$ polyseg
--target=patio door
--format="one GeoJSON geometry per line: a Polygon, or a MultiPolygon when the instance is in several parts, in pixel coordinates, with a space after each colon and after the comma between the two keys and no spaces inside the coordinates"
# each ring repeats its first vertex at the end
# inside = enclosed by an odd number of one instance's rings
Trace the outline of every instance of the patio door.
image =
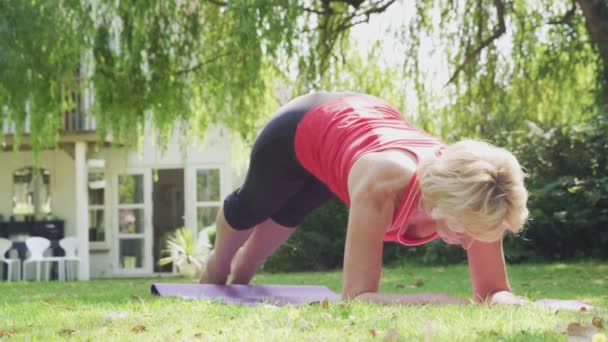
{"type": "Polygon", "coordinates": [[[115,186],[117,196],[115,237],[114,251],[116,271],[120,274],[152,273],[152,221],[151,217],[152,193],[151,188],[152,182],[151,169],[139,171],[133,171],[117,175],[115,186]]]}

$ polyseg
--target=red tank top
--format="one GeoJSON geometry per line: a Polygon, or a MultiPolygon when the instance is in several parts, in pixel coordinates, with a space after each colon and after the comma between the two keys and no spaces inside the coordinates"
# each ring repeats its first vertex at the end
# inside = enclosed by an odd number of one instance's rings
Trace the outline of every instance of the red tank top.
{"type": "MultiPolygon", "coordinates": [[[[412,153],[418,160],[425,155],[438,154],[445,146],[441,141],[416,128],[406,121],[399,111],[383,100],[367,95],[350,95],[343,97],[326,100],[314,107],[305,114],[298,126],[295,136],[295,149],[297,158],[301,164],[350,207],[350,200],[347,187],[348,174],[356,160],[367,153],[393,149],[399,149],[412,153]]],[[[408,245],[420,245],[439,237],[436,233],[421,239],[408,238],[407,229],[408,219],[418,203],[420,196],[419,184],[415,172],[406,189],[404,198],[394,215],[392,223],[385,233],[384,241],[393,241],[408,245]]]]}

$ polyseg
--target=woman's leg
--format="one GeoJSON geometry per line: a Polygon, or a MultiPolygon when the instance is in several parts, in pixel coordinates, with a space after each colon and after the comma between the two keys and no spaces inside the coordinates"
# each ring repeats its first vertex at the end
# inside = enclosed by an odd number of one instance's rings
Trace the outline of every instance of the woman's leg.
{"type": "Polygon", "coordinates": [[[293,196],[276,212],[269,219],[258,225],[243,247],[237,253],[232,264],[230,282],[236,284],[248,284],[259,267],[294,233],[296,229],[313,210],[319,207],[336,196],[323,184],[311,177],[298,193],[293,196]]]}
{"type": "Polygon", "coordinates": [[[210,253],[200,279],[200,283],[215,284],[225,284],[230,270],[230,265],[234,256],[239,249],[251,235],[254,229],[240,230],[235,229],[228,224],[225,217],[223,207],[218,212],[216,223],[216,236],[214,249],[210,253]]]}
{"type": "MultiPolygon", "coordinates": [[[[230,272],[230,263],[239,249],[257,229],[258,225],[262,224],[280,210],[290,198],[300,191],[311,176],[299,163],[295,157],[294,140],[297,125],[306,112],[324,99],[333,95],[320,93],[302,96],[281,107],[262,131],[256,140],[252,149],[249,168],[243,184],[225,199],[216,220],[216,241],[214,250],[209,257],[200,279],[201,283],[225,283],[230,272]]],[[[287,222],[277,221],[286,226],[290,226],[287,222]]]]}
{"type": "Polygon", "coordinates": [[[248,284],[258,269],[265,261],[269,257],[295,232],[295,228],[283,226],[269,219],[255,227],[253,233],[242,247],[238,251],[231,265],[230,284],[248,284]]]}

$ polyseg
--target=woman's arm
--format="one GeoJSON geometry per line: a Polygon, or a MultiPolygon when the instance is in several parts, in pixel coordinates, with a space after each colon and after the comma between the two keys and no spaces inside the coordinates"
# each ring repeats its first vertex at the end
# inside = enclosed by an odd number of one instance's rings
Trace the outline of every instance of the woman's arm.
{"type": "Polygon", "coordinates": [[[398,192],[409,180],[408,167],[391,162],[385,163],[385,160],[366,160],[362,158],[353,167],[349,176],[348,184],[350,200],[350,207],[344,257],[343,276],[343,287],[342,296],[346,299],[357,299],[386,304],[423,304],[428,303],[445,304],[468,302],[445,294],[386,294],[378,293],[382,267],[382,258],[383,240],[386,229],[392,221],[396,203],[395,199],[398,192]]]}
{"type": "Polygon", "coordinates": [[[487,301],[498,304],[521,304],[521,299],[512,294],[507,275],[503,251],[502,240],[494,242],[484,242],[475,240],[471,246],[467,249],[467,254],[471,278],[473,286],[473,297],[476,302],[482,302],[487,301]]]}
{"type": "Polygon", "coordinates": [[[376,190],[369,188],[355,196],[351,196],[351,202],[344,258],[343,283],[342,297],[346,299],[355,299],[384,304],[404,304],[408,305],[425,304],[468,304],[469,300],[455,297],[445,294],[394,294],[378,293],[379,284],[382,266],[382,252],[384,228],[389,225],[392,219],[392,205],[387,203],[386,197],[376,196],[376,190]]]}

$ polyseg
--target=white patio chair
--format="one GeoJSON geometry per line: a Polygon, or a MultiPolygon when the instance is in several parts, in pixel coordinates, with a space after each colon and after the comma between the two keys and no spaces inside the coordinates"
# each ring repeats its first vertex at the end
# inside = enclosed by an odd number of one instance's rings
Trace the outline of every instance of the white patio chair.
{"type": "Polygon", "coordinates": [[[16,270],[17,275],[16,280],[19,280],[21,277],[21,262],[19,259],[5,258],[6,252],[11,249],[12,245],[12,241],[4,238],[0,238],[0,279],[3,279],[3,273],[2,275],[3,268],[2,263],[7,264],[7,281],[11,281],[16,270]],[[13,270],[13,265],[16,267],[13,270]]]}
{"type": "Polygon", "coordinates": [[[41,265],[47,264],[45,275],[48,281],[50,277],[50,263],[54,262],[58,262],[58,279],[61,281],[65,280],[64,270],[65,272],[64,259],[63,257],[44,256],[44,252],[48,250],[51,244],[48,239],[40,237],[31,237],[26,239],[25,243],[31,255],[23,262],[23,280],[26,280],[27,276],[27,265],[32,264],[36,264],[36,280],[40,282],[41,274],[41,265]]]}
{"type": "Polygon", "coordinates": [[[76,275],[78,271],[78,266],[80,263],[80,259],[77,255],[77,242],[76,238],[72,237],[65,237],[59,241],[59,244],[65,253],[64,260],[65,274],[67,280],[76,279],[76,275]],[[67,267],[71,262],[75,267],[67,267]]]}

